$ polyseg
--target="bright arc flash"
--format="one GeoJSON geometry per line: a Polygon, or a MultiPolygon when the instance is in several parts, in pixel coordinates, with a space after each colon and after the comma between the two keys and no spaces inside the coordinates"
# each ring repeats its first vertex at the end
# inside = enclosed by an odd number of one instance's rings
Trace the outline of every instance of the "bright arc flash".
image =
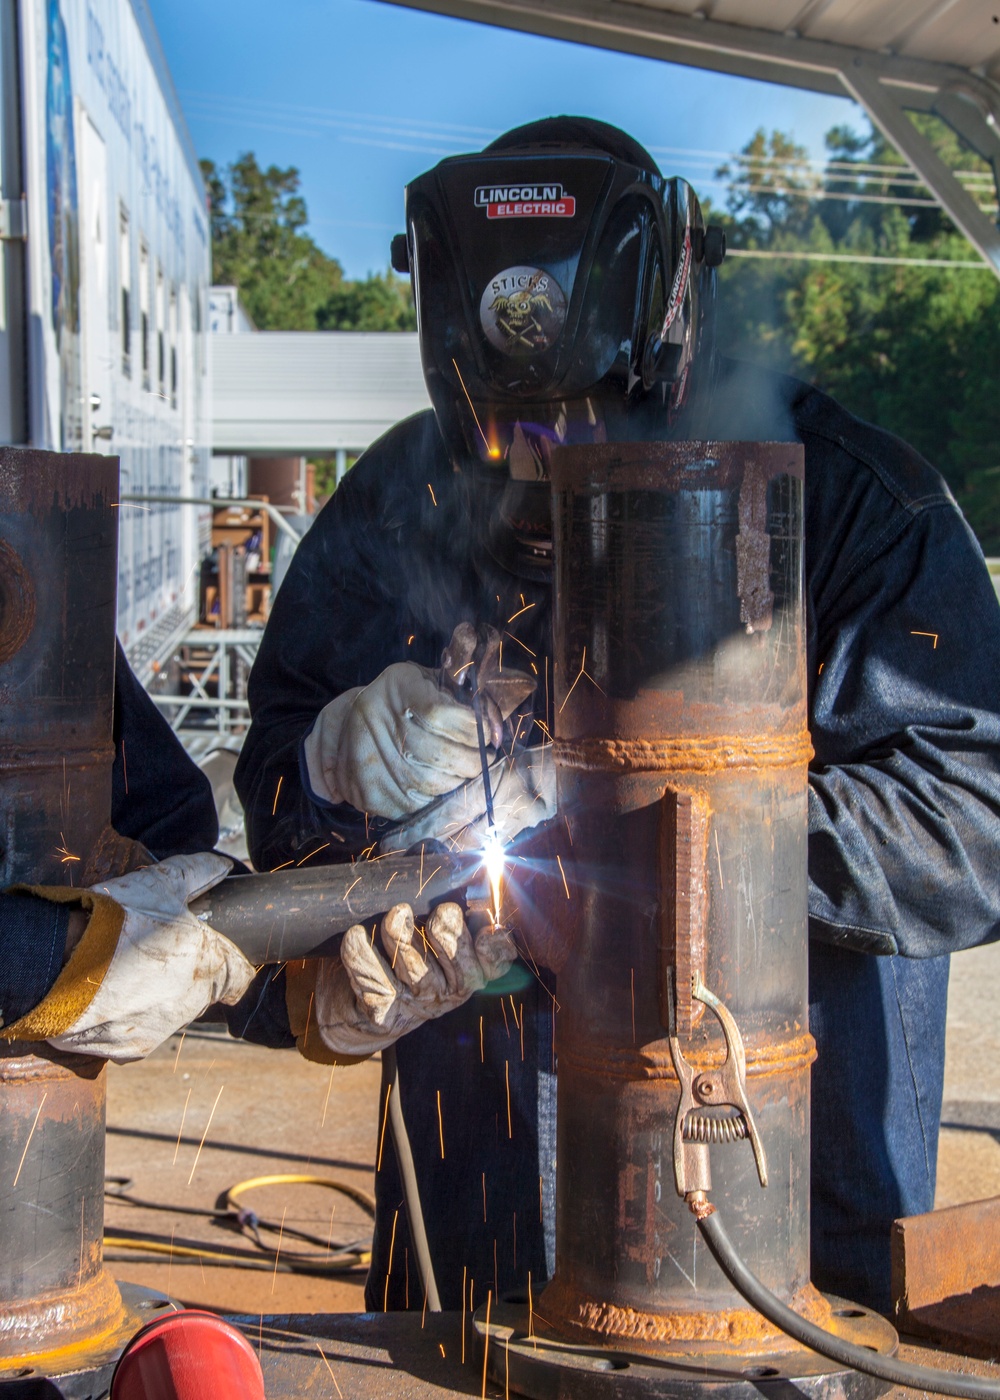
{"type": "Polygon", "coordinates": [[[497,831],[492,827],[487,833],[483,847],[483,862],[489,882],[493,904],[491,917],[495,926],[499,925],[502,893],[502,885],[505,863],[505,856],[502,842],[497,831]]]}

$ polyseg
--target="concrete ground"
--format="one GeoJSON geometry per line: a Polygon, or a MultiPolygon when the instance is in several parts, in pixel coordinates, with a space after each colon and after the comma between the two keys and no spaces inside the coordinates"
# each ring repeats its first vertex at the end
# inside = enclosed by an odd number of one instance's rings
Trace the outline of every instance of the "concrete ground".
{"type": "MultiPolygon", "coordinates": [[[[340,1245],[355,1245],[371,1231],[368,1218],[355,1202],[322,1186],[279,1183],[248,1188],[242,1202],[281,1230],[277,1270],[273,1265],[279,1232],[261,1235],[273,1252],[267,1255],[210,1216],[181,1213],[187,1210],[212,1211],[220,1194],[248,1179],[275,1175],[318,1176],[370,1191],[380,1131],[377,1108],[380,1067],[377,1061],[333,1071],[304,1062],[294,1051],[274,1052],[232,1041],[214,1028],[198,1028],[176,1037],[143,1064],[109,1068],[107,1174],[130,1178],[132,1196],[171,1208],[155,1211],[108,1200],[105,1228],[110,1236],[151,1238],[161,1252],[154,1261],[118,1246],[107,1249],[114,1276],[164,1290],[185,1302],[240,1313],[344,1312],[363,1309],[364,1266],[326,1278],[285,1272],[281,1262],[297,1251],[328,1260],[340,1245]],[[187,1247],[212,1253],[237,1247],[265,1266],[255,1271],[183,1255],[187,1247]],[[293,1238],[294,1229],[310,1232],[321,1242],[315,1246],[293,1238]]],[[[954,958],[949,1008],[948,1051],[937,1204],[943,1207],[1000,1193],[1000,944],[954,958]]]]}

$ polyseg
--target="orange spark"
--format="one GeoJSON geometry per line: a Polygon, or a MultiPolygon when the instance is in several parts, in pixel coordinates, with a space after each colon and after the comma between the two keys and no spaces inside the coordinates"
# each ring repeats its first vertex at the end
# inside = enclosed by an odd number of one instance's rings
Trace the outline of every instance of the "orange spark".
{"type": "Polygon", "coordinates": [[[927,631],[911,631],[911,635],[930,637],[933,638],[933,649],[936,649],[938,640],[939,634],[927,631]]]}
{"type": "Polygon", "coordinates": [[[343,1400],[343,1394],[335,1376],[331,1365],[328,1359],[324,1353],[318,1341],[317,1340],[316,1346],[322,1359],[328,1370],[340,1400],[343,1400]]]}
{"type": "Polygon", "coordinates": [[[330,842],[326,842],[314,850],[297,862],[297,866],[300,866],[304,864],[322,851],[330,846],[330,842]]]}
{"type": "Polygon", "coordinates": [[[535,603],[524,604],[524,595],[520,595],[523,606],[510,617],[507,620],[508,625],[521,615],[534,607],[535,603]]]}
{"type": "Polygon", "coordinates": [[[435,494],[432,486],[428,481],[427,487],[431,497],[433,503],[436,508],[437,506],[437,502],[435,494]]]}
{"type": "Polygon", "coordinates": [[[456,360],[453,357],[452,362],[478,430],[490,457],[494,458],[500,456],[499,449],[491,445],[485,435],[466,387],[456,360]]]}
{"type": "Polygon", "coordinates": [[[13,1188],[16,1188],[26,1157],[30,1143],[40,1117],[41,1112],[47,1097],[47,1091],[44,1091],[40,1100],[36,1114],[24,1146],[19,1164],[13,1183],[13,1188]]]}
{"type": "Polygon", "coordinates": [[[392,1230],[391,1234],[389,1255],[386,1276],[386,1280],[384,1298],[384,1312],[388,1312],[388,1295],[391,1273],[393,1257],[394,1244],[399,1212],[397,1208],[394,1215],[392,1230]]]}
{"type": "Polygon", "coordinates": [[[274,1269],[272,1277],[271,1294],[273,1295],[275,1288],[282,1240],[283,1230],[287,1208],[287,1203],[283,1208],[281,1221],[279,1228],[279,1234],[275,1256],[274,1269]]]}
{"type": "Polygon", "coordinates": [[[563,710],[581,678],[586,677],[602,695],[606,694],[593,678],[585,669],[586,651],[586,647],[583,647],[580,670],[577,676],[566,695],[558,712],[561,716],[563,710]]]}
{"type": "Polygon", "coordinates": [[[567,900],[571,898],[567,880],[560,856],[557,853],[556,857],[562,878],[567,900]]]}
{"type": "Polygon", "coordinates": [[[217,1095],[211,1111],[203,1134],[196,1155],[187,1184],[191,1185],[212,1121],[224,1088],[224,1084],[220,1084],[220,1088],[217,1095]]]}
{"type": "Polygon", "coordinates": [[[533,658],[537,657],[537,653],[534,651],[512,633],[508,632],[504,634],[508,636],[520,646],[533,658]]]}
{"type": "Polygon", "coordinates": [[[507,1104],[508,1136],[510,1141],[512,1138],[512,1128],[511,1107],[509,1077],[509,1061],[505,1060],[505,1079],[507,1104]]]}
{"type": "Polygon", "coordinates": [[[183,1111],[180,1127],[178,1133],[172,1165],[176,1165],[177,1158],[182,1137],[185,1122],[193,1087],[189,1087],[183,1111]]]}
{"type": "Polygon", "coordinates": [[[443,1135],[443,1123],[441,1099],[441,1091],[437,1089],[437,1108],[439,1123],[439,1133],[441,1160],[445,1159],[445,1151],[443,1135]]]}
{"type": "Polygon", "coordinates": [[[275,793],[273,806],[272,809],[272,816],[276,815],[276,811],[281,789],[283,784],[283,774],[279,778],[275,793]]]}
{"type": "Polygon", "coordinates": [[[173,1066],[172,1073],[176,1073],[177,1066],[186,1035],[186,1029],[181,1032],[173,1066]]]}
{"type": "Polygon", "coordinates": [[[332,1089],[334,1072],[336,1067],[334,1064],[331,1068],[329,1081],[323,1109],[321,1121],[321,1128],[325,1126],[325,1121],[327,1114],[328,1106],[332,1089]]]}
{"type": "Polygon", "coordinates": [[[482,1382],[482,1400],[485,1400],[486,1392],[489,1333],[489,1322],[492,1291],[488,1289],[484,1334],[484,1348],[482,1382]]]}
{"type": "Polygon", "coordinates": [[[465,1333],[466,1329],[465,1325],[466,1313],[466,1280],[467,1266],[463,1266],[462,1297],[463,1301],[462,1314],[461,1362],[464,1367],[465,1362],[465,1333]]]}
{"type": "Polygon", "coordinates": [[[387,1089],[383,1120],[380,1137],[379,1148],[376,1167],[376,1172],[380,1171],[389,1107],[389,1102],[393,1085],[389,1084],[387,1089]]]}

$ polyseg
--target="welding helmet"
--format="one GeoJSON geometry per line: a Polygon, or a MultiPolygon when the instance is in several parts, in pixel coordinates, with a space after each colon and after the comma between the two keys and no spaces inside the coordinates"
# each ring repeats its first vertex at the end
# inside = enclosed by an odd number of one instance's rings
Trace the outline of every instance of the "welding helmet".
{"type": "Polygon", "coordinates": [[[725,250],[720,230],[706,230],[696,196],[684,180],[664,178],[649,153],[623,132],[592,119],[556,117],[514,129],[477,154],[448,158],[406,187],[406,234],[393,241],[393,266],[412,275],[423,371],[438,423],[455,465],[476,477],[489,497],[495,549],[516,554],[520,573],[543,571],[551,547],[546,454],[557,444],[689,436],[692,413],[709,392],[714,375],[715,268],[725,250]]]}

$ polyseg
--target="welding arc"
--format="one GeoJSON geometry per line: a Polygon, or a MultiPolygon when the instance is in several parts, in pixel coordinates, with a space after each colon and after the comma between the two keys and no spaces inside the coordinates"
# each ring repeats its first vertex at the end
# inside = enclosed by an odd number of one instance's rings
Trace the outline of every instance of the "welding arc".
{"type": "Polygon", "coordinates": [[[473,707],[476,720],[479,750],[484,788],[487,821],[490,828],[495,828],[494,810],[487,749],[481,699],[478,688],[477,669],[474,664],[470,666],[470,677],[473,707]]]}
{"type": "Polygon", "coordinates": [[[762,1315],[792,1338],[820,1355],[850,1368],[896,1385],[969,1400],[1000,1400],[1000,1384],[986,1379],[910,1364],[855,1345],[807,1321],[775,1297],[738,1256],[716,1209],[697,1221],[700,1232],[719,1267],[733,1286],[762,1315]]]}

